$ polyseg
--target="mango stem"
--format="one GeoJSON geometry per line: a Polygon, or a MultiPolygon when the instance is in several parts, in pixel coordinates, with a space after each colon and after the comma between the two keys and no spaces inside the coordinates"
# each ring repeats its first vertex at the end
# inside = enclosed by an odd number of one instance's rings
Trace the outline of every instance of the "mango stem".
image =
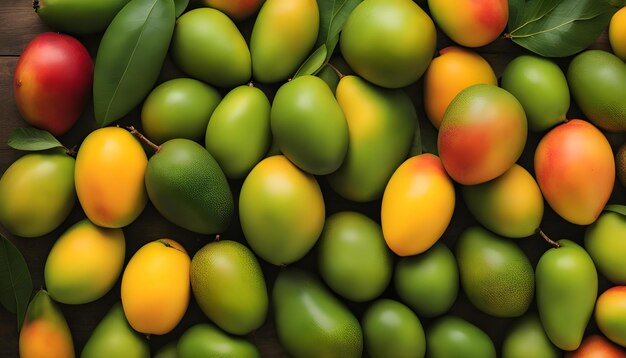
{"type": "Polygon", "coordinates": [[[246,85],[253,88],[255,87],[253,81],[251,81],[246,85]]]}
{"type": "Polygon", "coordinates": [[[221,238],[219,234],[218,234],[216,235],[215,236],[214,241],[216,242],[220,241],[221,238]]]}
{"type": "Polygon", "coordinates": [[[326,65],[330,67],[337,75],[339,78],[340,79],[344,77],[344,74],[343,74],[333,65],[329,62],[327,62],[326,65]]]}
{"type": "Polygon", "coordinates": [[[77,154],[77,147],[75,144],[74,146],[70,148],[64,147],[66,154],[74,158],[76,158],[77,154]]]}
{"type": "Polygon", "coordinates": [[[552,246],[556,248],[560,248],[560,244],[557,242],[551,239],[539,228],[537,230],[537,234],[541,237],[548,243],[552,246]]]}
{"type": "Polygon", "coordinates": [[[149,140],[144,135],[134,128],[134,126],[130,126],[126,129],[130,131],[131,135],[132,134],[139,138],[140,142],[141,141],[150,147],[156,152],[154,153],[159,153],[161,146],[157,145],[149,140]]]}

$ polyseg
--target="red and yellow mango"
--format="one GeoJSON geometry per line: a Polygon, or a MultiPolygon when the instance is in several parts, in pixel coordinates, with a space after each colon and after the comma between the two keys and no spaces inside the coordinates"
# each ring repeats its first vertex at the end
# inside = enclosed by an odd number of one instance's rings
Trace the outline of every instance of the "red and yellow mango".
{"type": "Polygon", "coordinates": [[[608,339],[621,346],[626,348],[626,286],[616,286],[607,290],[600,295],[596,303],[595,312],[594,316],[599,329],[608,339]]]}

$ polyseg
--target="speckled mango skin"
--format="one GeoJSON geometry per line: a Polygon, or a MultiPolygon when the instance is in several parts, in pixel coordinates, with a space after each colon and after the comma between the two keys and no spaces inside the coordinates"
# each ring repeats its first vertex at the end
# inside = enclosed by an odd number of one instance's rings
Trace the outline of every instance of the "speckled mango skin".
{"type": "Polygon", "coordinates": [[[626,348],[626,286],[614,286],[601,294],[596,303],[594,316],[600,330],[605,336],[615,343],[626,348]]]}

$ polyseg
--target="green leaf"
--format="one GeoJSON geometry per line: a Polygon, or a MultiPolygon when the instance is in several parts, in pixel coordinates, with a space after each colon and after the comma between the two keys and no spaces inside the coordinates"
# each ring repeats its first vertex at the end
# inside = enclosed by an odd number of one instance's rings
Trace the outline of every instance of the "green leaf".
{"type": "Polygon", "coordinates": [[[429,153],[433,154],[438,155],[438,149],[437,145],[438,131],[428,119],[421,116],[419,116],[418,121],[420,133],[419,139],[421,144],[421,153],[429,153]]]}
{"type": "Polygon", "coordinates": [[[64,146],[50,133],[46,131],[30,127],[24,128],[16,128],[10,135],[7,141],[8,146],[17,150],[30,151],[40,151],[55,148],[64,148],[64,146]]]}
{"type": "Polygon", "coordinates": [[[626,216],[626,206],[622,205],[613,204],[611,205],[607,205],[604,209],[604,211],[609,211],[613,212],[626,216]]]}
{"type": "Polygon", "coordinates": [[[144,99],[155,84],[166,56],[173,33],[175,22],[175,8],[172,0],[131,0],[115,17],[104,34],[97,53],[94,71],[94,87],[93,91],[95,116],[98,126],[104,126],[119,119],[128,113],[144,99]]]}
{"type": "Polygon", "coordinates": [[[24,258],[18,249],[4,236],[0,235],[0,303],[9,311],[17,314],[17,326],[19,332],[23,322],[33,289],[31,276],[24,258]]]}
{"type": "Polygon", "coordinates": [[[175,10],[175,16],[177,17],[181,16],[188,6],[189,2],[189,0],[174,0],[175,10]]]}
{"type": "Polygon", "coordinates": [[[421,130],[421,126],[418,119],[415,128],[414,133],[414,137],[412,145],[410,151],[410,155],[411,157],[417,155],[422,154],[424,150],[423,147],[421,130]]]}
{"type": "Polygon", "coordinates": [[[327,52],[326,45],[322,44],[316,51],[314,51],[300,67],[294,75],[293,78],[305,75],[313,75],[320,71],[324,65],[327,57],[327,52]]]}

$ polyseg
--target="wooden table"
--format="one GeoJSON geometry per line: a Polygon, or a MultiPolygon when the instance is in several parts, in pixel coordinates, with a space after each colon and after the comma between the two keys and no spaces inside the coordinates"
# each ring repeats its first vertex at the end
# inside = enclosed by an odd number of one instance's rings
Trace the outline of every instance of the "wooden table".
{"type": "MultiPolygon", "coordinates": [[[[20,117],[13,98],[12,83],[14,69],[19,56],[26,44],[38,34],[49,30],[39,19],[26,0],[1,0],[0,8],[0,171],[4,172],[23,153],[7,148],[6,138],[14,128],[26,125],[20,117]]],[[[139,247],[146,243],[162,237],[172,238],[182,243],[191,254],[210,241],[211,237],[195,234],[174,226],[161,217],[150,203],[138,220],[124,229],[127,245],[126,262],[139,247]]],[[[120,280],[106,296],[92,303],[81,305],[59,305],[66,317],[72,333],[77,354],[81,351],[92,330],[112,305],[119,300],[120,280]]],[[[19,238],[9,234],[1,227],[1,232],[9,237],[21,251],[27,260],[36,290],[44,286],[43,268],[49,251],[54,242],[68,227],[85,216],[78,204],[67,220],[55,232],[40,238],[31,239],[19,238]]],[[[462,292],[450,313],[460,316],[476,324],[491,336],[498,349],[508,328],[514,320],[493,318],[475,310],[462,292]]],[[[477,50],[489,61],[498,75],[510,60],[525,51],[508,40],[500,39],[493,43],[477,50]]],[[[344,210],[358,210],[379,221],[380,201],[366,204],[351,203],[339,197],[330,190],[324,178],[319,178],[325,197],[328,214],[344,210]]],[[[546,205],[546,211],[542,225],[543,230],[556,239],[568,238],[581,243],[585,228],[570,224],[561,219],[546,205]]],[[[270,309],[267,324],[247,337],[258,346],[264,356],[273,357],[286,356],[278,342],[272,322],[273,313],[270,309]]],[[[14,315],[0,308],[0,357],[17,357],[18,341],[14,315]]],[[[154,336],[150,338],[150,345],[153,352],[168,342],[174,342],[190,325],[207,320],[193,300],[184,319],[174,331],[164,336],[154,336]]],[[[477,224],[457,195],[457,206],[450,226],[441,240],[452,248],[461,232],[469,226],[477,224]]],[[[91,104],[74,129],[60,139],[67,146],[78,145],[87,134],[95,128],[91,104]]],[[[539,237],[532,237],[517,241],[535,266],[539,256],[549,247],[539,237]]],[[[434,129],[427,122],[422,108],[421,82],[406,88],[416,105],[423,129],[434,133],[434,129]]],[[[532,155],[540,137],[536,134],[530,133],[524,153],[519,163],[532,172],[532,155]]],[[[270,290],[279,268],[262,262],[262,267],[270,290]]],[[[236,218],[233,225],[222,237],[245,242],[236,218]]],[[[618,182],[609,202],[626,204],[626,193],[622,186],[618,182]]],[[[168,58],[160,81],[181,75],[168,58]]],[[[139,111],[137,109],[118,123],[126,125],[139,125],[139,111]]],[[[94,58],[99,40],[97,36],[82,38],[94,58]]],[[[626,141],[625,134],[608,134],[613,150],[626,141]]],[[[295,265],[312,269],[315,265],[315,256],[310,254],[295,265]]],[[[346,303],[359,319],[368,304],[346,303]]],[[[606,34],[603,34],[592,47],[609,50],[606,34]]],[[[440,32],[438,38],[438,49],[451,45],[451,41],[440,32]]],[[[231,185],[236,203],[242,181],[232,181],[231,185]]],[[[581,117],[579,110],[573,104],[568,118],[581,117]]],[[[610,286],[607,280],[600,276],[600,292],[610,286]]],[[[390,286],[383,297],[397,298],[394,289],[390,286]]],[[[598,332],[593,319],[588,328],[588,333],[598,332]]],[[[561,59],[556,61],[565,68],[570,59],[561,59]]],[[[427,330],[431,320],[421,319],[427,330]]],[[[425,1],[418,1],[425,10],[425,1]]]]}

